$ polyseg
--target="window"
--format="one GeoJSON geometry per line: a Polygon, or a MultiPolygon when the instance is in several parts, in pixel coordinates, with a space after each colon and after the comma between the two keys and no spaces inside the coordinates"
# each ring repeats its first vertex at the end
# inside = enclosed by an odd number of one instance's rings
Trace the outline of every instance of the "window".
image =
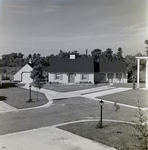
{"type": "Polygon", "coordinates": [[[82,74],[82,80],[88,80],[89,77],[88,74],[82,74]]]}
{"type": "Polygon", "coordinates": [[[108,79],[113,79],[114,78],[114,74],[112,73],[108,73],[108,79]]]}
{"type": "Polygon", "coordinates": [[[123,78],[122,77],[122,73],[116,73],[116,77],[119,79],[123,78]]]}
{"type": "Polygon", "coordinates": [[[55,74],[55,80],[60,80],[61,78],[61,74],[55,74]]]}

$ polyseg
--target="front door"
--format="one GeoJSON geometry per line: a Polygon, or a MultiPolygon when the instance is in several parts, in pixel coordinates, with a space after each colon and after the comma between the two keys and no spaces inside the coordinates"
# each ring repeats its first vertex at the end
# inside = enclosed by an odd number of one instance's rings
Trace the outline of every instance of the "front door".
{"type": "Polygon", "coordinates": [[[74,83],[75,81],[75,74],[69,74],[69,83],[74,83]]]}

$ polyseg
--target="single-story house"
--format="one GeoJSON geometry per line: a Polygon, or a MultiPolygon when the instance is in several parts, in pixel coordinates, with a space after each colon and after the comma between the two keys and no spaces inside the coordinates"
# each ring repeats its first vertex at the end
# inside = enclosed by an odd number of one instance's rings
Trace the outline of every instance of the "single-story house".
{"type": "MultiPolygon", "coordinates": [[[[70,58],[66,58],[54,57],[51,59],[50,66],[44,67],[44,71],[46,71],[48,75],[48,82],[55,83],[69,84],[84,83],[90,83],[94,84],[97,83],[108,83],[106,82],[113,83],[127,83],[127,77],[126,66],[124,62],[95,62],[93,58],[92,57],[82,58],[76,58],[75,55],[70,55],[70,58]]],[[[18,81],[24,83],[30,83],[33,81],[30,76],[33,69],[33,65],[32,63],[28,63],[22,68],[14,75],[14,81],[18,81]]]]}
{"type": "Polygon", "coordinates": [[[104,83],[108,82],[113,83],[127,83],[127,79],[126,66],[124,62],[95,62],[93,58],[88,57],[86,58],[77,58],[73,55],[71,55],[70,58],[62,58],[56,57],[58,58],[52,58],[51,62],[49,67],[45,67],[44,69],[47,73],[48,71],[48,82],[54,83],[55,82],[66,84],[73,83],[92,83],[92,84],[104,82],[104,83]]]}
{"type": "Polygon", "coordinates": [[[52,83],[56,82],[65,84],[70,83],[89,83],[93,83],[94,85],[94,74],[95,72],[99,72],[99,68],[95,67],[95,63],[93,58],[75,58],[75,55],[71,55],[70,58],[61,58],[57,57],[51,59],[50,66],[43,69],[47,72],[48,72],[48,82],[52,82],[52,83]]]}
{"type": "Polygon", "coordinates": [[[14,81],[25,83],[31,83],[33,81],[30,76],[31,74],[32,69],[33,71],[33,64],[31,63],[27,63],[26,65],[21,68],[18,72],[14,74],[14,81]]]}

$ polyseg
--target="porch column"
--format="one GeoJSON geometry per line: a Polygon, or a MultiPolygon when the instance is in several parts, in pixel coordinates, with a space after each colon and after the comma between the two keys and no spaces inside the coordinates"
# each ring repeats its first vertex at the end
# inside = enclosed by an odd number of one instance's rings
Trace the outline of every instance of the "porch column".
{"type": "Polygon", "coordinates": [[[140,59],[137,59],[137,88],[139,88],[139,70],[140,66],[139,68],[140,63],[140,59]]]}
{"type": "Polygon", "coordinates": [[[145,76],[146,80],[145,84],[145,88],[148,89],[148,59],[146,59],[146,75],[145,76]]]}
{"type": "Polygon", "coordinates": [[[108,73],[106,73],[106,83],[108,80],[108,73]]]}
{"type": "Polygon", "coordinates": [[[116,73],[114,73],[113,83],[117,83],[116,78],[116,73]]]}
{"type": "Polygon", "coordinates": [[[124,80],[124,74],[122,72],[121,83],[125,83],[124,80]]]}

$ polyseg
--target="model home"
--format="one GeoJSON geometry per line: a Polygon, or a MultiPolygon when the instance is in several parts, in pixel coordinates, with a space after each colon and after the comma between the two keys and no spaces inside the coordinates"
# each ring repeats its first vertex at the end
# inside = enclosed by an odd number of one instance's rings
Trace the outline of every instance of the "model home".
{"type": "Polygon", "coordinates": [[[68,84],[87,83],[91,83],[93,84],[102,82],[103,83],[109,82],[112,83],[127,83],[127,79],[126,66],[124,62],[96,62],[95,63],[94,58],[90,57],[82,58],[76,58],[75,55],[70,55],[70,58],[62,58],[58,57],[52,58],[51,62],[49,67],[46,67],[44,68],[47,73],[48,71],[48,82],[55,83],[55,82],[59,83],[68,84]]]}
{"type": "Polygon", "coordinates": [[[94,85],[94,72],[99,72],[99,68],[95,68],[94,62],[95,63],[93,58],[76,58],[75,55],[70,55],[70,58],[62,58],[56,57],[52,59],[49,67],[45,67],[45,71],[49,72],[48,73],[48,81],[51,82],[66,83],[93,83],[94,85]]]}

